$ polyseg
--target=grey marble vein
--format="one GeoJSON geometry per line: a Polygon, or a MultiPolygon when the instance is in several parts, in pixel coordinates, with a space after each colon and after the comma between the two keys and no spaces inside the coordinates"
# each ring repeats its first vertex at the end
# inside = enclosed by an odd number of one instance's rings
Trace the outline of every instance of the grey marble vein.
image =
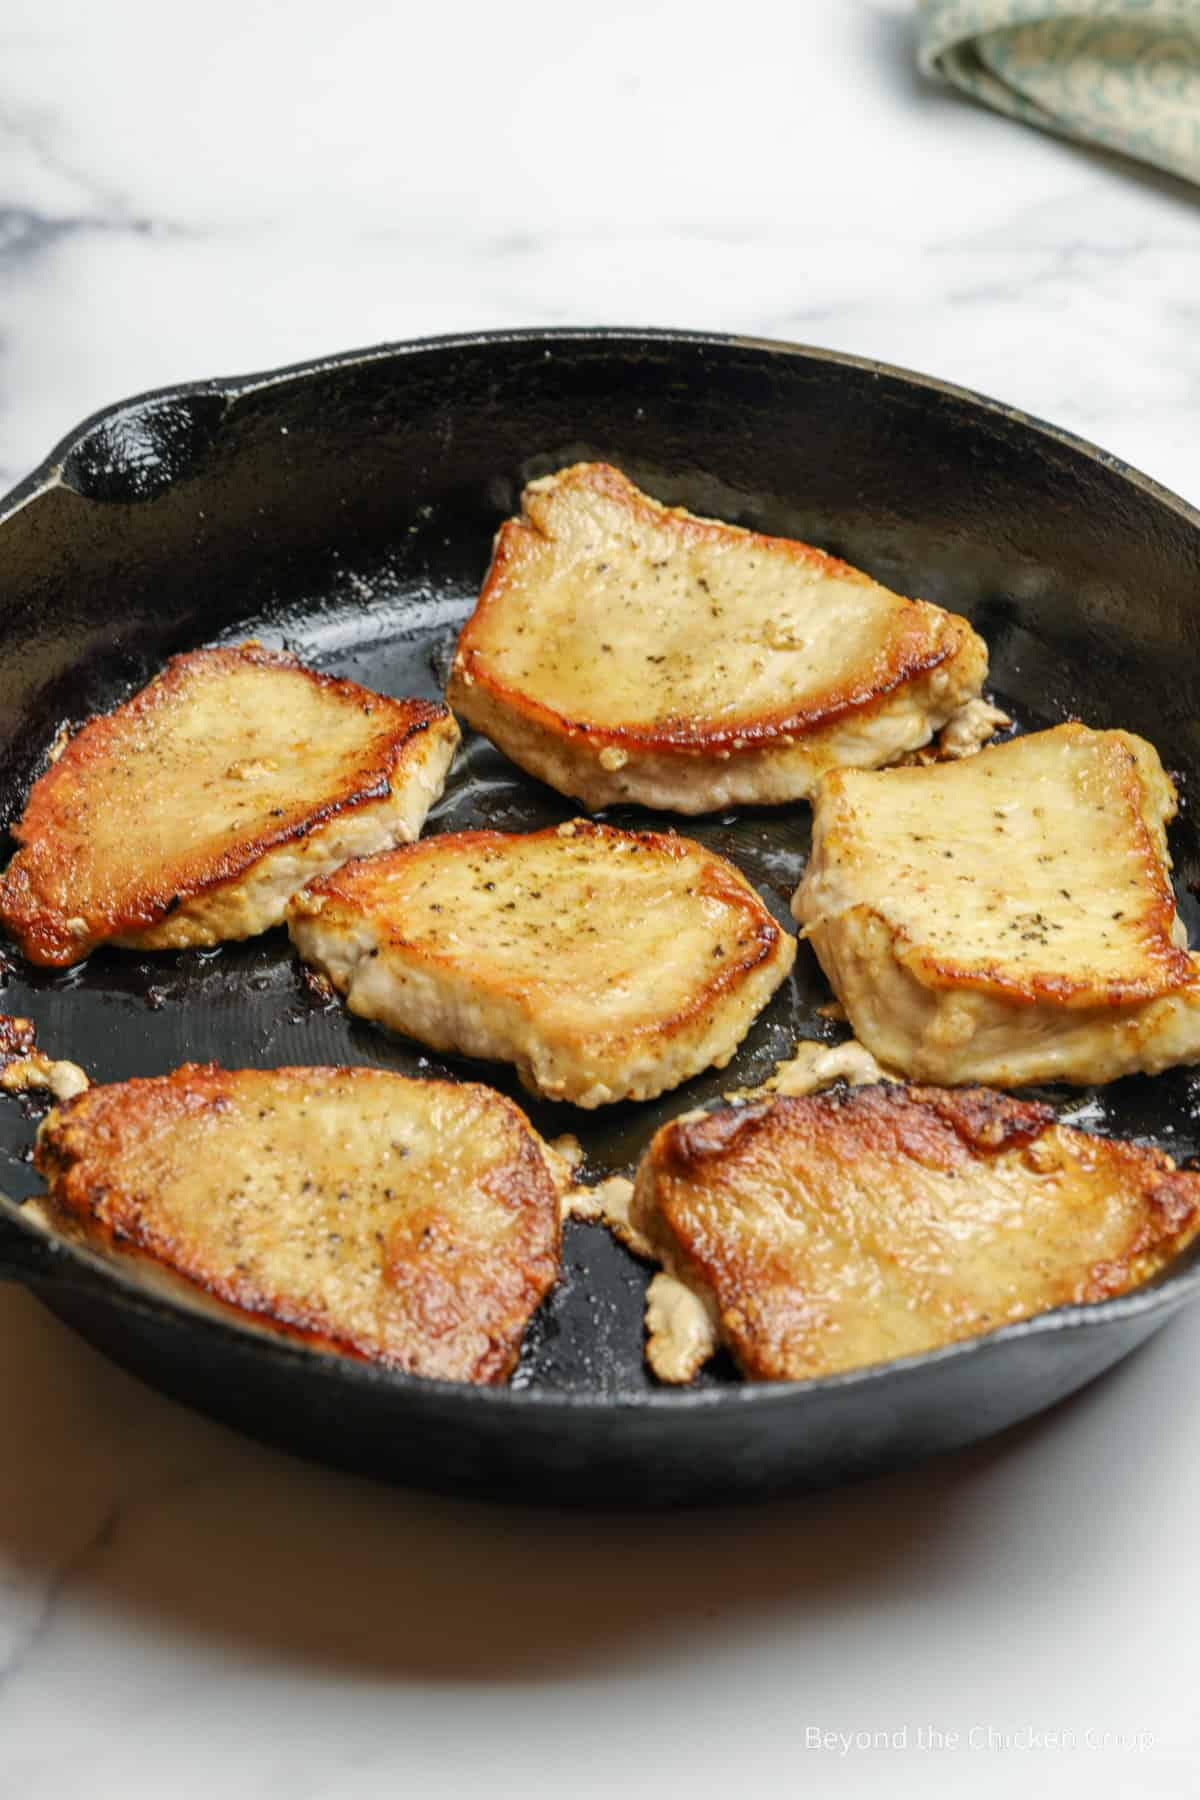
{"type": "Polygon", "coordinates": [[[105,1508],[93,1529],[52,1568],[26,1582],[8,1577],[0,1577],[0,1619],[6,1626],[0,1663],[0,1715],[4,1712],[8,1690],[52,1631],[63,1601],[77,1581],[99,1561],[114,1540],[125,1507],[115,1501],[105,1508]],[[23,1588],[27,1594],[23,1607],[20,1599],[23,1588]]]}

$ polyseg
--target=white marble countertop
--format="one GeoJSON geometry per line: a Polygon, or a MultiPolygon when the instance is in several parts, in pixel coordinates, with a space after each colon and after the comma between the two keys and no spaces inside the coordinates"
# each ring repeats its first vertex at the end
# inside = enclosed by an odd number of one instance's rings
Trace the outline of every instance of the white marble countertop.
{"type": "MultiPolygon", "coordinates": [[[[109,1367],[14,1286],[0,1289],[0,1798],[278,1796],[299,1800],[392,1800],[412,1792],[595,1796],[681,1788],[757,1793],[1194,1795],[1200,1759],[1194,1680],[1200,1430],[1190,1406],[1200,1315],[1181,1318],[1137,1357],[1073,1402],[990,1445],[897,1478],[759,1509],[643,1520],[530,1513],[392,1492],[302,1466],[193,1417],[109,1367]],[[813,1748],[810,1732],[907,1733],[895,1746],[813,1748]]],[[[917,81],[909,16],[900,0],[743,0],[737,8],[619,0],[584,18],[548,1],[491,9],[225,0],[183,9],[144,0],[10,0],[0,27],[0,477],[15,480],[87,411],[148,385],[271,365],[378,340],[471,327],[597,322],[736,329],[869,353],[975,386],[1079,431],[1200,501],[1200,214],[1185,188],[1023,130],[917,81]]]]}

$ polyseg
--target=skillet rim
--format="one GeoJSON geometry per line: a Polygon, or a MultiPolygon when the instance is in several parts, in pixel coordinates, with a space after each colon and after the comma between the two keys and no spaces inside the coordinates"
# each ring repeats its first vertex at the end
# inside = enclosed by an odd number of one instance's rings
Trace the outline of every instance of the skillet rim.
{"type": "MultiPolygon", "coordinates": [[[[620,1413],[647,1409],[672,1415],[733,1408],[785,1406],[817,1393],[865,1388],[1042,1335],[1066,1333],[1173,1312],[1200,1292],[1200,1263],[1117,1298],[1062,1307],[929,1351],[807,1380],[740,1383],[707,1388],[653,1387],[623,1394],[470,1383],[415,1376],[268,1335],[268,1330],[210,1314],[151,1292],[117,1265],[30,1222],[19,1205],[0,1190],[0,1276],[37,1288],[80,1288],[133,1312],[143,1311],[177,1326],[219,1334],[282,1364],[311,1369],[315,1364],[327,1376],[410,1395],[435,1395],[468,1408],[500,1406],[551,1413],[620,1413]]],[[[335,370],[417,355],[499,345],[609,344],[614,348],[676,345],[720,351],[741,350],[847,368],[896,382],[927,397],[949,399],[1055,443],[1097,464],[1169,510],[1200,535],[1200,511],[1166,486],[1086,439],[989,395],[884,361],[796,342],[740,334],[653,327],[561,326],[512,328],[421,336],[318,357],[263,371],[170,384],[134,394],[91,413],[57,442],[46,458],[0,499],[0,526],[56,486],[72,487],[64,472],[70,456],[97,427],[145,404],[202,396],[236,400],[335,370]]]]}
{"type": "Polygon", "coordinates": [[[314,1348],[230,1317],[221,1317],[152,1292],[119,1265],[22,1217],[22,1207],[0,1191],[0,1280],[12,1279],[35,1288],[72,1289],[172,1323],[229,1338],[278,1362],[303,1369],[318,1365],[326,1375],[409,1394],[436,1394],[450,1401],[495,1401],[522,1409],[621,1413],[643,1408],[669,1412],[802,1401],[809,1395],[862,1388],[1040,1336],[1132,1321],[1161,1311],[1167,1316],[1195,1297],[1200,1287],[1200,1259],[1188,1269],[1109,1300],[1060,1307],[927,1351],[822,1376],[790,1381],[744,1381],[705,1388],[658,1386],[626,1393],[474,1383],[414,1376],[364,1360],[314,1348]],[[7,1262],[6,1237],[19,1236],[29,1267],[7,1262]]]}
{"type": "Polygon", "coordinates": [[[1200,508],[1115,454],[1069,430],[983,392],[883,360],[795,341],[742,334],[659,327],[566,325],[551,327],[518,327],[428,335],[380,343],[247,373],[190,380],[138,391],[89,414],[62,437],[35,468],[0,497],[0,525],[51,486],[72,486],[64,477],[64,464],[96,426],[149,403],[198,396],[222,396],[228,402],[327,372],[432,351],[456,350],[503,344],[606,343],[629,346],[674,344],[719,350],[742,349],[855,369],[961,402],[1072,449],[1169,507],[1186,523],[1200,530],[1200,508]]]}

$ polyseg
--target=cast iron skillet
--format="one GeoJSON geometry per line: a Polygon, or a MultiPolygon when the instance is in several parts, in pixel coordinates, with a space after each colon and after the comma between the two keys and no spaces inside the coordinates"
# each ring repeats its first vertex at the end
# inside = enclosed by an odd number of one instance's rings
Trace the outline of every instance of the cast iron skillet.
{"type": "MultiPolygon", "coordinates": [[[[969,613],[990,644],[994,689],[1026,729],[1072,716],[1147,733],[1182,779],[1184,808],[1172,842],[1186,915],[1200,860],[1187,792],[1200,766],[1200,515],[1109,455],[997,404],[928,379],[845,356],[736,338],[588,330],[449,338],[394,346],[264,376],[191,384],[124,403],[87,421],[0,509],[0,825],[11,823],[59,725],[115,704],[181,649],[254,635],[389,692],[439,694],[456,630],[474,600],[495,529],[529,478],[584,456],[610,459],[662,500],[832,548],[893,586],[969,613]]],[[[407,1378],[305,1350],[151,1297],[114,1268],[39,1236],[13,1203],[0,1200],[0,1272],[27,1282],[59,1316],[115,1360],[174,1396],[258,1436],[332,1463],[419,1485],[580,1501],[678,1502],[830,1482],[964,1444],[1050,1405],[1124,1356],[1198,1290],[1200,1253],[1184,1257],[1154,1287],[1116,1301],[1059,1311],[929,1355],[808,1383],[749,1386],[718,1365],[686,1392],[657,1389],[641,1365],[641,1300],[648,1274],[596,1227],[568,1226],[562,1283],[534,1322],[513,1387],[491,1390],[407,1378]]],[[[215,953],[100,953],[69,974],[38,973],[9,956],[3,1010],[33,1015],[43,1043],[106,1081],[214,1057],[228,1066],[339,1062],[484,1077],[521,1100],[543,1132],[577,1131],[592,1175],[630,1167],[656,1126],[679,1111],[763,1078],[796,1037],[838,1034],[815,1010],[828,995],[808,950],[732,1065],[650,1104],[585,1113],[527,1101],[504,1070],[438,1062],[307,992],[281,932],[215,953]]],[[[429,828],[535,828],[578,811],[471,738],[429,828]]],[[[677,822],[739,863],[781,919],[807,854],[807,807],[677,822]]],[[[1197,1148],[1200,1083],[1180,1071],[1088,1094],[1054,1094],[1098,1128],[1145,1136],[1186,1157],[1197,1148]]],[[[31,1192],[30,1123],[12,1104],[0,1110],[0,1184],[16,1199],[31,1192]]]]}

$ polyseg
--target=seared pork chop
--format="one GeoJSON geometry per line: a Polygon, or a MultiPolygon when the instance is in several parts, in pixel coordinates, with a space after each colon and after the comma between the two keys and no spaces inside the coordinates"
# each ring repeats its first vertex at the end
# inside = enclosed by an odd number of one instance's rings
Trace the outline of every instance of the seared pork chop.
{"type": "Polygon", "coordinates": [[[931,1350],[1061,1305],[1105,1299],[1147,1281],[1188,1244],[1200,1227],[1200,1175],[1181,1172],[1159,1151],[1058,1126],[1050,1108],[980,1089],[950,1091],[885,1084],[770,1101],[675,1121],[658,1131],[637,1172],[633,1219],[673,1269],[709,1302],[719,1335],[747,1375],[771,1380],[815,1377],[931,1350]]]}
{"type": "Polygon", "coordinates": [[[314,672],[287,654],[249,644],[176,656],[157,679],[112,713],[88,721],[34,786],[15,836],[20,847],[0,882],[0,918],[33,963],[62,966],[80,961],[102,941],[142,949],[206,945],[253,936],[279,923],[290,894],[343,862],[416,837],[441,787],[460,734],[444,706],[422,700],[387,698],[350,682],[314,672]]]}
{"type": "Polygon", "coordinates": [[[964,762],[870,773],[837,771],[824,780],[815,800],[812,858],[792,905],[858,1037],[883,1065],[918,1079],[949,1083],[1101,1082],[1200,1059],[1200,960],[1188,953],[1171,886],[1165,827],[1177,808],[1174,790],[1152,746],[1130,733],[1067,724],[982,750],[964,762]]]}
{"type": "Polygon", "coordinates": [[[739,803],[777,803],[805,797],[824,770],[841,765],[877,767],[923,745],[978,694],[987,671],[987,649],[965,620],[924,602],[901,598],[859,571],[803,543],[758,534],[661,505],[608,465],[579,464],[526,487],[522,517],[503,524],[478,605],[461,634],[447,695],[455,709],[523,768],[593,809],[624,800],[694,815],[739,803]]]}
{"type": "Polygon", "coordinates": [[[531,1091],[586,1107],[655,1096],[714,1063],[722,1067],[794,962],[795,945],[734,866],[685,837],[632,833],[580,821],[522,836],[479,830],[443,836],[347,867],[297,896],[288,909],[289,930],[303,958],[328,976],[355,1010],[442,1050],[514,1062],[531,1091]]]}
{"type": "Polygon", "coordinates": [[[500,1382],[511,1372],[529,1319],[557,1277],[560,1233],[559,1190],[566,1178],[518,1108],[485,1086],[414,1080],[367,1068],[292,1068],[228,1071],[212,1065],[187,1065],[166,1076],[96,1087],[50,1113],[40,1128],[35,1160],[50,1189],[43,1205],[53,1227],[103,1252],[134,1259],[153,1277],[163,1272],[244,1319],[306,1342],[416,1374],[479,1382],[500,1382]]]}

